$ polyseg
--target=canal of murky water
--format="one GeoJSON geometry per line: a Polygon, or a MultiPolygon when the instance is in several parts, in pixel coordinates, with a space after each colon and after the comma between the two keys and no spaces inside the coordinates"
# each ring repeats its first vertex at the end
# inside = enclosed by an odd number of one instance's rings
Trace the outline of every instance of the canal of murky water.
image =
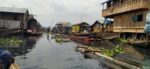
{"type": "MultiPolygon", "coordinates": [[[[12,41],[9,37],[10,40],[6,45],[2,43],[3,39],[0,39],[2,46],[1,44],[0,48],[9,50],[14,56],[16,60],[16,63],[20,65],[21,69],[108,69],[106,66],[100,63],[96,60],[92,59],[86,59],[81,53],[77,52],[76,52],[74,48],[80,44],[74,42],[60,43],[55,42],[55,40],[53,39],[51,39],[51,35],[44,34],[40,36],[13,36],[12,41]],[[21,42],[22,40],[22,43],[20,44],[16,44],[20,42],[21,42]],[[21,41],[19,41],[20,39],[21,41]],[[14,40],[16,41],[13,41],[14,40]],[[12,43],[13,42],[15,43],[12,43]]],[[[150,51],[149,49],[145,49],[129,46],[127,47],[125,47],[127,53],[119,55],[115,58],[121,58],[126,61],[127,60],[135,62],[136,65],[137,65],[143,68],[144,69],[150,69],[150,51]],[[140,63],[138,64],[136,64],[136,63],[140,63]]],[[[105,47],[109,47],[113,44],[110,42],[98,42],[90,44],[94,46],[105,47]]]]}
{"type": "Polygon", "coordinates": [[[23,69],[103,69],[105,68],[101,66],[98,61],[90,59],[85,59],[83,55],[79,53],[74,50],[74,47],[79,45],[73,42],[65,43],[56,43],[55,40],[51,39],[51,37],[44,34],[44,35],[37,37],[29,36],[31,37],[23,37],[23,42],[22,46],[18,47],[11,47],[5,48],[11,51],[15,56],[16,54],[15,60],[16,58],[16,63],[18,63],[21,67],[23,69]]]}

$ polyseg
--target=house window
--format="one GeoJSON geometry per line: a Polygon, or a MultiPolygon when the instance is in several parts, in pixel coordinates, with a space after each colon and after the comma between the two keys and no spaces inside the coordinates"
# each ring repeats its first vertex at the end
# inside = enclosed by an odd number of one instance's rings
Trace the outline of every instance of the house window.
{"type": "Polygon", "coordinates": [[[17,20],[18,18],[17,14],[14,14],[13,20],[17,20]]]}
{"type": "Polygon", "coordinates": [[[121,4],[122,3],[125,1],[121,0],[121,4]]]}
{"type": "Polygon", "coordinates": [[[138,17],[138,22],[144,21],[143,20],[143,15],[141,14],[136,16],[138,17]]]}
{"type": "Polygon", "coordinates": [[[140,15],[134,15],[132,18],[132,19],[136,24],[136,22],[140,22],[143,21],[143,14],[138,14],[140,15]]]}

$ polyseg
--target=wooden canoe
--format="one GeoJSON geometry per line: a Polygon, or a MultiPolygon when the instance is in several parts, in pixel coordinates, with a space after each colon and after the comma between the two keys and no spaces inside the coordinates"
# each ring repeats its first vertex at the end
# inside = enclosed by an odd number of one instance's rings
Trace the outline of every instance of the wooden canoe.
{"type": "Polygon", "coordinates": [[[15,63],[11,65],[10,69],[21,69],[18,64],[15,63]]]}

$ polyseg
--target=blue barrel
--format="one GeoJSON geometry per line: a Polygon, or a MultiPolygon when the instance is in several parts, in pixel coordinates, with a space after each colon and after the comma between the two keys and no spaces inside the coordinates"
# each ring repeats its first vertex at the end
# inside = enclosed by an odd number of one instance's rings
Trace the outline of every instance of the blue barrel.
{"type": "Polygon", "coordinates": [[[0,64],[3,64],[5,68],[5,69],[9,69],[10,66],[12,62],[12,60],[11,60],[13,56],[12,55],[9,51],[2,49],[0,49],[0,64]]]}

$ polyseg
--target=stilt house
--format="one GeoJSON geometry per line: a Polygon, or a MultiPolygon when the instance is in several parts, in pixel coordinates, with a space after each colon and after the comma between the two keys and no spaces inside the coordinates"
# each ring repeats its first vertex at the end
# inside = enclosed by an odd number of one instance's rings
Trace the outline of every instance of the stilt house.
{"type": "Polygon", "coordinates": [[[99,33],[104,31],[104,24],[103,23],[99,21],[95,21],[91,26],[91,32],[94,33],[99,33]]]}
{"type": "Polygon", "coordinates": [[[76,24],[72,26],[72,33],[81,33],[85,31],[88,31],[89,25],[89,24],[85,22],[81,22],[83,23],[76,24]]]}
{"type": "Polygon", "coordinates": [[[112,19],[114,20],[113,27],[113,32],[120,33],[131,33],[144,34],[144,29],[146,18],[147,12],[148,14],[150,4],[150,0],[107,0],[106,2],[102,3],[103,7],[102,14],[103,17],[112,19]]]}
{"type": "Polygon", "coordinates": [[[19,8],[7,7],[0,7],[0,28],[3,29],[25,29],[23,30],[27,29],[27,23],[29,16],[29,14],[28,9],[23,8],[19,8]]]}

